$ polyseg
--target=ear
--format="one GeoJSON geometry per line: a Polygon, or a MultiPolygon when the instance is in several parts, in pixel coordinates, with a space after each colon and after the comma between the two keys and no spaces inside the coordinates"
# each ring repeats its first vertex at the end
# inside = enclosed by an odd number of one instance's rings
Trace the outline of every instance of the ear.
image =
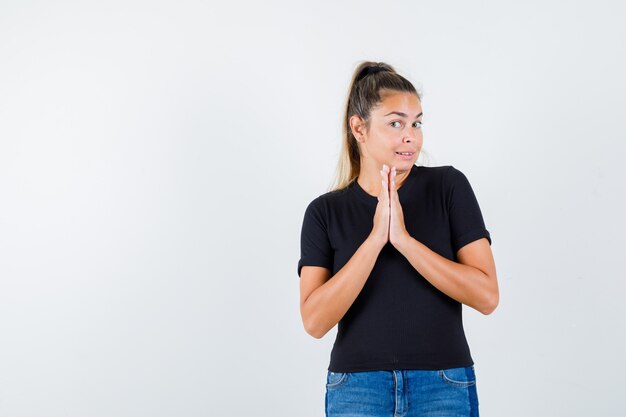
{"type": "Polygon", "coordinates": [[[358,115],[354,115],[350,117],[349,122],[352,133],[357,140],[357,141],[362,142],[366,133],[366,127],[364,121],[358,115]]]}

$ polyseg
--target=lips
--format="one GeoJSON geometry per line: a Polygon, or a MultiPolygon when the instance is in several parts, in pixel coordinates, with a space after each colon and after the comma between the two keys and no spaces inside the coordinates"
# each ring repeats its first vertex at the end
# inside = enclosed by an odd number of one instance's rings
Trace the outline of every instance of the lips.
{"type": "Polygon", "coordinates": [[[413,152],[396,152],[396,154],[404,155],[409,156],[411,156],[415,153],[413,152]]]}

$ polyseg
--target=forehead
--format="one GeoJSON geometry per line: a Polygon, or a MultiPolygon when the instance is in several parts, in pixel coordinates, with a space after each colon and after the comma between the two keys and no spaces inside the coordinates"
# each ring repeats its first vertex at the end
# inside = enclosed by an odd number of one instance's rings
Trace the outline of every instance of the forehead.
{"type": "Polygon", "coordinates": [[[388,92],[381,92],[381,101],[377,107],[374,110],[377,114],[382,115],[386,114],[391,111],[399,111],[408,114],[411,118],[422,112],[421,104],[418,96],[412,93],[408,92],[386,91],[388,92]]]}

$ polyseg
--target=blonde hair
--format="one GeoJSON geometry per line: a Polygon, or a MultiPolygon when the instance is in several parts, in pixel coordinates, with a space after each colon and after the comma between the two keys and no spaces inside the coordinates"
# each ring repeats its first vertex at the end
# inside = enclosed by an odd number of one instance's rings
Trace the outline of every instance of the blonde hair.
{"type": "Polygon", "coordinates": [[[383,62],[363,61],[358,65],[353,74],[344,106],[345,111],[342,123],[342,143],[334,181],[328,191],[340,190],[346,187],[357,178],[360,172],[360,151],[355,137],[352,132],[349,122],[351,116],[356,115],[364,119],[366,128],[369,130],[371,110],[380,103],[383,90],[414,93],[421,100],[422,96],[415,88],[412,83],[397,73],[393,67],[383,62]]]}

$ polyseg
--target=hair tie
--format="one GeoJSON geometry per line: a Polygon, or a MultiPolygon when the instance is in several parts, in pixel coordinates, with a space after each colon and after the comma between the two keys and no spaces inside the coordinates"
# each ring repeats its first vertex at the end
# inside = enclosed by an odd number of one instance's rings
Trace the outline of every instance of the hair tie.
{"type": "Polygon", "coordinates": [[[361,72],[357,78],[357,82],[358,81],[364,78],[369,75],[380,72],[387,71],[384,67],[380,67],[376,66],[374,67],[367,67],[361,71],[361,72]]]}

